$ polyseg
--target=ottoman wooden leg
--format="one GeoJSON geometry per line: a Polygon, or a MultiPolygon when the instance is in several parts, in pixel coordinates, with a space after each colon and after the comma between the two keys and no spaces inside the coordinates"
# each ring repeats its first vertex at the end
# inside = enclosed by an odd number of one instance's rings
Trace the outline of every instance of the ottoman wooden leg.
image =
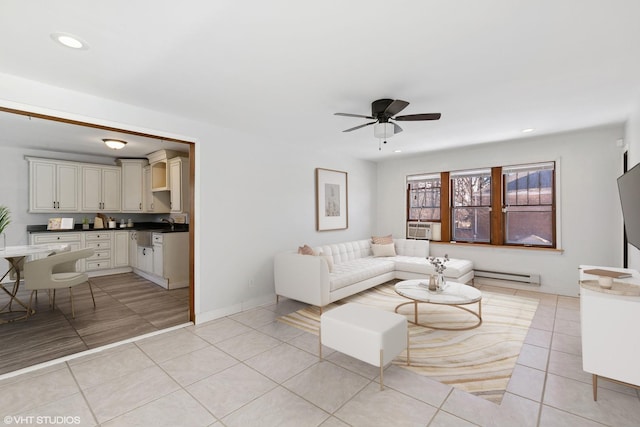
{"type": "Polygon", "coordinates": [[[381,392],[384,388],[383,381],[383,374],[384,368],[383,359],[384,361],[383,354],[383,349],[381,349],[380,352],[380,388],[381,392]]]}

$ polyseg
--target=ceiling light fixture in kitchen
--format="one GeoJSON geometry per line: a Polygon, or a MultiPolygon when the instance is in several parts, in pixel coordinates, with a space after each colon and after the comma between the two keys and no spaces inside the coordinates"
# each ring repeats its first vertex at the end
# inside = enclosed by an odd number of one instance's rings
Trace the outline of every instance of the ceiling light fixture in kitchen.
{"type": "Polygon", "coordinates": [[[127,143],[126,141],[114,139],[103,139],[103,141],[107,147],[108,147],[115,150],[119,150],[123,148],[124,148],[127,143]]]}

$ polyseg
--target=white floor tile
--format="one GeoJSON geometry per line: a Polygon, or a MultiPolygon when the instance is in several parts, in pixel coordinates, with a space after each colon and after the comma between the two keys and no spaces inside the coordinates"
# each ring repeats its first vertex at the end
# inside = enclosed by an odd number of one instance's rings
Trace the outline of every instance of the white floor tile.
{"type": "Polygon", "coordinates": [[[216,373],[224,370],[240,362],[239,361],[220,350],[212,346],[206,347],[161,363],[160,366],[176,381],[182,386],[186,386],[216,373]]]}
{"type": "Polygon", "coordinates": [[[101,425],[104,427],[119,427],[142,426],[167,427],[183,426],[196,427],[205,427],[210,425],[217,420],[192,397],[182,389],[135,409],[101,425]]]}
{"type": "Polygon", "coordinates": [[[277,387],[224,418],[223,423],[229,427],[259,426],[264,427],[313,427],[319,425],[328,418],[329,414],[282,387],[277,387]]]}
{"type": "Polygon", "coordinates": [[[187,391],[194,397],[217,418],[221,419],[254,399],[275,388],[278,384],[243,364],[239,364],[186,387],[187,391]]]}
{"type": "Polygon", "coordinates": [[[378,384],[370,383],[367,387],[350,400],[336,412],[335,416],[352,426],[380,427],[397,426],[423,426],[428,425],[438,409],[425,403],[409,397],[389,388],[380,391],[378,384]]]}
{"type": "Polygon", "coordinates": [[[283,386],[321,408],[331,414],[344,404],[368,384],[370,380],[339,367],[328,361],[324,361],[314,365],[296,376],[283,383],[283,386]]]}
{"type": "Polygon", "coordinates": [[[285,343],[275,347],[245,361],[246,364],[264,375],[277,382],[281,383],[294,376],[316,363],[320,363],[318,357],[285,343]]]}

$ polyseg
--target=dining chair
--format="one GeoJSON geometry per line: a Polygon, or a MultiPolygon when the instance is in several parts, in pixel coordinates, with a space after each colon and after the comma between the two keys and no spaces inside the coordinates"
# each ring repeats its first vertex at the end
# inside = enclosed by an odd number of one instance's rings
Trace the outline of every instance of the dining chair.
{"type": "Polygon", "coordinates": [[[55,309],[55,295],[56,289],[69,288],[72,318],[75,318],[73,295],[72,287],[88,282],[92,298],[94,307],[96,307],[95,300],[91,284],[87,274],[82,272],[77,271],[76,265],[78,260],[90,257],[94,254],[94,248],[87,248],[73,251],[66,251],[54,254],[44,258],[30,261],[24,263],[25,288],[31,291],[28,307],[28,313],[32,313],[31,309],[34,292],[41,289],[53,290],[53,296],[52,309],[55,309]]]}

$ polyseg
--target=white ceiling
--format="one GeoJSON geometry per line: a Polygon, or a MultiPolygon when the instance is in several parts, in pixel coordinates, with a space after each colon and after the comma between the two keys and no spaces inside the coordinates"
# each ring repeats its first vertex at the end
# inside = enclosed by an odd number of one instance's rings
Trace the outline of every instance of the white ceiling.
{"type": "MultiPolygon", "coordinates": [[[[423,0],[363,0],[314,2],[289,0],[205,1],[113,0],[99,3],[82,0],[2,0],[0,7],[0,71],[58,86],[248,132],[272,143],[306,145],[364,159],[378,160],[394,156],[393,149],[402,149],[405,154],[529,136],[520,130],[533,127],[538,135],[625,121],[640,92],[640,0],[469,0],[447,1],[423,0]],[[442,112],[440,121],[401,123],[405,131],[391,138],[380,153],[371,127],[344,134],[340,131],[367,122],[363,119],[333,116],[334,112],[369,114],[371,101],[380,98],[403,99],[411,103],[401,114],[442,112]],[[54,43],[49,36],[54,32],[73,33],[89,43],[89,50],[75,51],[54,43]]],[[[82,149],[91,152],[91,146],[85,142],[82,149]]]]}

